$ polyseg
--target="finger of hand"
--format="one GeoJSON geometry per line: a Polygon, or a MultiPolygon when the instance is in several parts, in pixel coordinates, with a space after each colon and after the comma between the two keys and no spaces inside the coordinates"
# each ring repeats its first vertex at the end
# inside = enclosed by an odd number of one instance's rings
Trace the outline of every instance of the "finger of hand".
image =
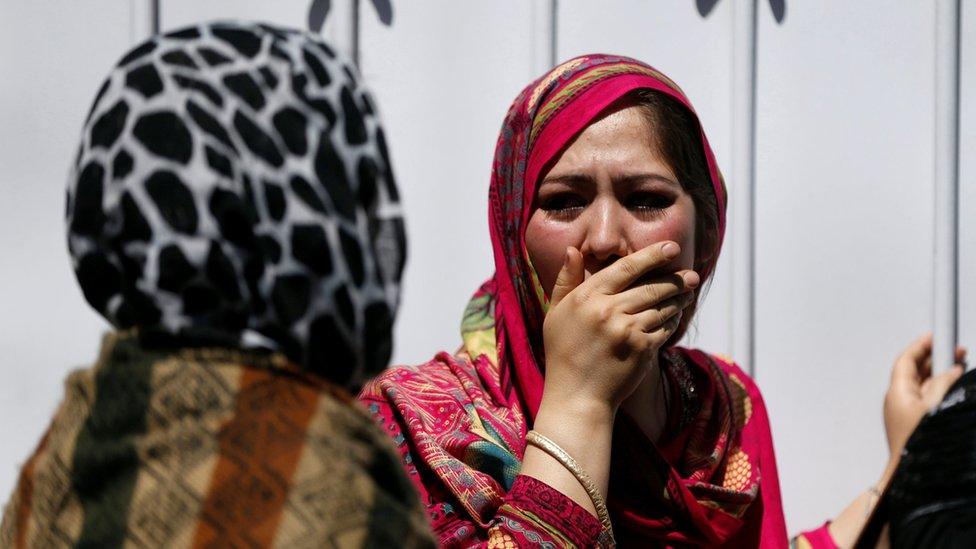
{"type": "Polygon", "coordinates": [[[920,382],[919,370],[924,366],[924,360],[932,354],[932,337],[930,333],[922,336],[910,344],[896,360],[892,370],[891,381],[892,388],[906,388],[917,387],[920,382]]]}
{"type": "Polygon", "coordinates": [[[649,332],[645,335],[651,348],[660,348],[676,331],[680,323],[682,316],[681,310],[668,319],[654,330],[649,332]]]}
{"type": "Polygon", "coordinates": [[[944,372],[934,376],[923,386],[922,391],[923,402],[930,408],[941,402],[949,388],[962,376],[964,372],[963,368],[957,365],[944,372]]]}
{"type": "Polygon", "coordinates": [[[681,246],[668,240],[666,242],[652,244],[638,251],[623,257],[593,276],[593,283],[605,293],[609,295],[618,293],[629,287],[642,275],[653,269],[661,267],[679,255],[681,246]]]}
{"type": "Polygon", "coordinates": [[[930,355],[925,358],[923,362],[918,368],[918,378],[921,380],[925,380],[929,378],[931,374],[932,370],[932,356],[930,355]]]}
{"type": "Polygon", "coordinates": [[[968,350],[962,346],[957,346],[955,353],[955,359],[956,363],[961,364],[965,363],[966,358],[968,350]]]}
{"type": "Polygon", "coordinates": [[[933,342],[933,337],[931,333],[925,333],[914,341],[903,351],[902,356],[910,359],[913,363],[918,364],[931,355],[933,342]]]}
{"type": "Polygon", "coordinates": [[[693,283],[699,278],[694,271],[679,271],[679,272],[657,277],[647,281],[640,281],[634,286],[615,296],[614,303],[627,313],[636,314],[663,302],[677,295],[691,292],[695,287],[687,283],[686,278],[691,279],[693,283]]]}
{"type": "Polygon", "coordinates": [[[676,315],[678,315],[691,303],[692,294],[685,293],[672,297],[661,302],[658,306],[647,309],[634,314],[637,326],[640,326],[643,332],[648,333],[655,331],[676,315]]]}
{"type": "Polygon", "coordinates": [[[550,307],[553,308],[572,291],[582,283],[584,278],[584,274],[583,259],[581,253],[574,247],[571,246],[567,248],[563,266],[558,274],[552,290],[550,301],[550,307]]]}

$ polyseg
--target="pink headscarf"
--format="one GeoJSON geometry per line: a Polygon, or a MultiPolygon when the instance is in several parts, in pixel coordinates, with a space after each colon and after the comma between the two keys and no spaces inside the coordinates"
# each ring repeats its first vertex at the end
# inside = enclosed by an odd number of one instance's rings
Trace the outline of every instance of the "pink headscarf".
{"type": "MultiPolygon", "coordinates": [[[[542,351],[541,331],[543,314],[533,282],[534,272],[528,261],[524,239],[538,178],[545,167],[556,158],[563,148],[606,108],[629,92],[642,88],[656,90],[674,99],[694,114],[694,110],[680,88],[662,73],[640,62],[626,57],[603,55],[588,55],[572,59],[555,68],[523,91],[510,108],[497,143],[490,187],[489,223],[495,261],[496,321],[500,367],[503,373],[510,371],[515,380],[511,387],[520,397],[530,418],[534,418],[542,398],[544,358],[542,351]]],[[[701,131],[701,140],[718,208],[718,248],[724,235],[727,191],[705,134],[701,131]]]]}

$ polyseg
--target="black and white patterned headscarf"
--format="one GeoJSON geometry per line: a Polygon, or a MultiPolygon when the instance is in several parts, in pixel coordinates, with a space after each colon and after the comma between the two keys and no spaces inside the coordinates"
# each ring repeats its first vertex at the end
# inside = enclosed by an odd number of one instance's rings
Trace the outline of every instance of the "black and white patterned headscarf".
{"type": "Polygon", "coordinates": [[[405,253],[403,221],[383,133],[371,99],[351,67],[317,36],[260,24],[220,22],[194,26],[152,38],[125,55],[103,84],[89,115],[67,193],[68,244],[75,272],[88,302],[119,329],[137,326],[187,338],[283,352],[302,367],[351,388],[386,365],[391,351],[391,333],[405,253]]]}

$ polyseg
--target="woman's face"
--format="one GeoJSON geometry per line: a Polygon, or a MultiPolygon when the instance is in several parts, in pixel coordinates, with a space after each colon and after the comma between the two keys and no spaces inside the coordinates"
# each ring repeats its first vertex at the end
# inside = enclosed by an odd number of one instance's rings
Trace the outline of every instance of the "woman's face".
{"type": "Polygon", "coordinates": [[[525,241],[528,253],[546,293],[550,295],[557,276],[564,262],[567,246],[574,246],[583,254],[586,278],[618,259],[656,242],[670,240],[680,244],[681,254],[662,270],[668,272],[694,268],[696,209],[692,198],[681,186],[672,170],[655,146],[651,126],[637,106],[629,106],[613,112],[592,123],[567,147],[549,171],[541,176],[532,213],[526,229],[525,241]]]}

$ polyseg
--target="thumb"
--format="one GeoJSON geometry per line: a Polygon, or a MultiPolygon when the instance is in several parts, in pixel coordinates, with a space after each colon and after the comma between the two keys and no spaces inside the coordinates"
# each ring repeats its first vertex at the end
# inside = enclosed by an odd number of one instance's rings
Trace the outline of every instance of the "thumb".
{"type": "Polygon", "coordinates": [[[557,276],[551,295],[550,304],[550,308],[555,307],[560,302],[573,290],[583,282],[584,274],[582,255],[575,247],[569,246],[566,250],[566,254],[563,266],[557,276]]]}
{"type": "Polygon", "coordinates": [[[932,408],[941,402],[950,388],[964,373],[964,369],[959,365],[955,365],[948,370],[932,377],[926,389],[926,393],[923,397],[927,407],[932,408]]]}

